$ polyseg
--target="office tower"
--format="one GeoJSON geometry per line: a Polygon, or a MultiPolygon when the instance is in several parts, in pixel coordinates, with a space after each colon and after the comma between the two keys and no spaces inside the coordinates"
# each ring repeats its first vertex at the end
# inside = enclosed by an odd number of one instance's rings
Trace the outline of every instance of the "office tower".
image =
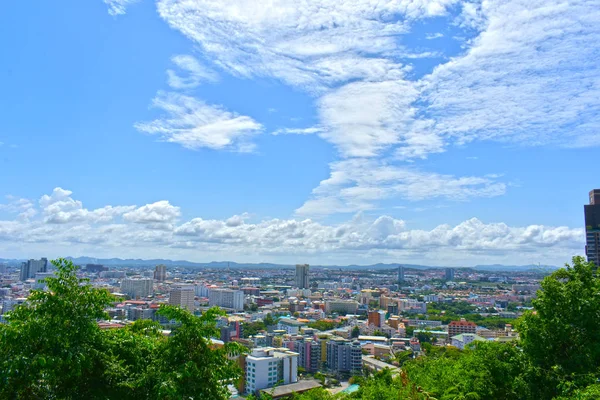
{"type": "Polygon", "coordinates": [[[37,273],[43,273],[47,272],[48,261],[47,258],[42,258],[39,260],[30,259],[29,261],[21,263],[20,280],[24,281],[28,279],[34,278],[37,273]]]}
{"type": "Polygon", "coordinates": [[[398,283],[400,284],[404,282],[405,281],[404,272],[404,268],[401,264],[399,267],[398,265],[398,283]]]}
{"type": "Polygon", "coordinates": [[[162,264],[160,264],[155,267],[154,275],[154,279],[158,281],[165,281],[166,279],[166,266],[162,264]]]}
{"type": "Polygon", "coordinates": [[[307,264],[300,264],[296,265],[296,286],[301,289],[308,289],[309,287],[309,265],[307,264]]]}
{"type": "Polygon", "coordinates": [[[600,189],[595,189],[589,192],[589,205],[584,205],[585,222],[586,230],[586,245],[585,249],[588,261],[595,263],[596,266],[600,266],[600,189]]]}
{"type": "Polygon", "coordinates": [[[295,383],[298,381],[298,353],[296,353],[284,348],[255,348],[250,355],[246,356],[246,393],[257,393],[259,390],[272,387],[280,383],[284,385],[295,383]]]}
{"type": "Polygon", "coordinates": [[[448,281],[453,281],[454,279],[455,274],[455,270],[452,268],[446,268],[445,271],[445,280],[448,281]]]}
{"type": "Polygon", "coordinates": [[[169,304],[178,306],[183,308],[187,308],[189,311],[193,311],[195,307],[194,298],[195,297],[194,286],[190,285],[181,285],[175,287],[170,291],[169,304]]]}
{"type": "Polygon", "coordinates": [[[225,289],[211,289],[209,293],[209,306],[216,306],[224,308],[232,309],[236,311],[240,311],[243,310],[244,300],[244,296],[243,291],[239,290],[225,289]]]}
{"type": "Polygon", "coordinates": [[[153,294],[153,280],[149,278],[126,278],[121,281],[121,292],[127,295],[132,298],[142,298],[147,297],[153,294]]]}

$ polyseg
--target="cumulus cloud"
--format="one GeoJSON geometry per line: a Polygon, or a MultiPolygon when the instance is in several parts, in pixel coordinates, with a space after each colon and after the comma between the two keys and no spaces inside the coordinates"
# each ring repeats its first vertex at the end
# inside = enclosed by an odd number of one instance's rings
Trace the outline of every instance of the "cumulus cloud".
{"type": "Polygon", "coordinates": [[[107,206],[92,211],[80,206],[81,202],[72,198],[71,191],[58,188],[50,195],[44,196],[36,207],[40,214],[30,220],[0,220],[0,250],[26,245],[51,248],[55,256],[69,254],[74,250],[91,249],[95,252],[104,252],[107,256],[126,251],[129,256],[144,257],[150,252],[159,257],[175,251],[178,256],[199,260],[209,254],[225,254],[229,257],[259,256],[263,259],[276,260],[281,257],[316,258],[325,263],[330,259],[344,259],[347,263],[365,256],[369,262],[402,258],[420,262],[440,262],[472,260],[476,262],[495,260],[537,260],[543,262],[563,262],[583,247],[584,229],[538,225],[522,226],[509,226],[503,223],[487,223],[475,218],[453,225],[442,224],[431,229],[418,229],[403,220],[384,215],[372,218],[359,214],[345,223],[325,224],[309,219],[268,219],[251,222],[248,214],[236,215],[222,220],[198,218],[180,222],[181,210],[165,200],[142,206],[107,206]],[[48,214],[47,209],[62,203],[69,203],[62,210],[48,214]],[[120,210],[108,218],[97,217],[107,210],[120,210]],[[63,212],[61,223],[57,223],[56,213],[63,212]],[[162,228],[156,230],[156,224],[160,224],[162,228]]]}
{"type": "Polygon", "coordinates": [[[168,115],[148,123],[138,123],[134,126],[142,132],[160,135],[162,140],[179,144],[187,148],[195,150],[202,148],[206,148],[218,150],[223,149],[242,152],[252,151],[254,145],[249,141],[252,136],[263,130],[263,126],[251,118],[228,111],[221,106],[209,105],[195,98],[176,93],[159,92],[157,96],[153,101],[154,106],[166,112],[168,115]]]}
{"type": "Polygon", "coordinates": [[[197,87],[202,81],[210,82],[214,82],[218,81],[218,75],[213,71],[201,65],[197,59],[190,55],[177,55],[171,58],[173,63],[179,67],[186,75],[182,76],[172,69],[167,69],[168,85],[175,89],[188,89],[197,87]]]}

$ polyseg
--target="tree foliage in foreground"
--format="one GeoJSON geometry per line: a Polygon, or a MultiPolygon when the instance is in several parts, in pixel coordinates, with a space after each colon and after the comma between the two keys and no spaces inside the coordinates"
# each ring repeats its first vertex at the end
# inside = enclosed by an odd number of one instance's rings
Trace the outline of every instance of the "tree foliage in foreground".
{"type": "Polygon", "coordinates": [[[217,336],[216,318],[223,313],[217,309],[211,309],[199,318],[184,310],[169,306],[162,306],[158,313],[179,322],[169,338],[162,335],[159,325],[151,321],[139,321],[123,329],[101,330],[96,320],[108,317],[103,310],[115,300],[106,290],[94,288],[85,280],[76,278],[76,267],[68,260],[60,259],[53,262],[57,269],[56,277],[46,278],[48,291],[33,291],[25,304],[18,307],[7,316],[8,323],[0,326],[0,399],[198,399],[215,400],[228,398],[227,384],[236,383],[242,372],[232,357],[243,352],[237,343],[230,343],[220,348],[214,346],[209,338],[217,336]]]}

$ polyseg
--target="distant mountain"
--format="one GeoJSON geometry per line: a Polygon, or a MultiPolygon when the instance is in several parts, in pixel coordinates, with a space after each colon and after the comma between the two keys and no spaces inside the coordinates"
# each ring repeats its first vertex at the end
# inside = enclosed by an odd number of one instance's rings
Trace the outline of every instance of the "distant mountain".
{"type": "MultiPolygon", "coordinates": [[[[213,261],[205,263],[193,262],[182,260],[156,259],[127,259],[113,258],[105,259],[84,256],[80,257],[65,257],[77,265],[94,264],[100,264],[108,266],[151,267],[160,264],[172,267],[188,267],[192,268],[197,267],[213,268],[252,269],[262,269],[293,268],[294,265],[267,263],[241,263],[225,261],[213,261]]],[[[495,272],[535,271],[546,272],[558,269],[559,267],[547,265],[508,265],[495,264],[491,265],[477,265],[473,267],[464,267],[480,271],[495,272]]],[[[402,264],[396,263],[390,264],[378,263],[370,265],[312,265],[312,267],[334,269],[366,269],[377,270],[394,269],[401,265],[408,269],[434,269],[447,268],[443,266],[428,266],[413,264],[402,264]]],[[[0,258],[0,263],[4,263],[12,265],[17,265],[26,260],[12,259],[4,259],[0,258]]]]}

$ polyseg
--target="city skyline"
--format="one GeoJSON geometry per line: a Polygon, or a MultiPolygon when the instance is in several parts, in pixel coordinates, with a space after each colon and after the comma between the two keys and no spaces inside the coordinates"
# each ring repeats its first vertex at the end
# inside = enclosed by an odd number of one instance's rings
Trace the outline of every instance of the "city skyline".
{"type": "Polygon", "coordinates": [[[0,257],[7,258],[78,256],[234,261],[316,265],[394,263],[454,266],[482,264],[564,264],[574,255],[583,255],[586,236],[581,207],[589,191],[600,186],[594,169],[580,168],[581,160],[593,158],[600,143],[596,122],[600,106],[598,54],[600,10],[580,1],[566,8],[558,1],[487,3],[448,1],[386,3],[373,8],[369,2],[321,2],[321,8],[284,7],[281,1],[264,10],[253,2],[206,2],[112,0],[85,2],[68,0],[64,8],[42,3],[34,14],[28,1],[9,3],[0,18],[0,41],[8,56],[0,81],[4,89],[0,101],[6,117],[0,133],[0,169],[11,172],[0,177],[0,257]],[[234,26],[235,38],[225,34],[234,26]]]}

